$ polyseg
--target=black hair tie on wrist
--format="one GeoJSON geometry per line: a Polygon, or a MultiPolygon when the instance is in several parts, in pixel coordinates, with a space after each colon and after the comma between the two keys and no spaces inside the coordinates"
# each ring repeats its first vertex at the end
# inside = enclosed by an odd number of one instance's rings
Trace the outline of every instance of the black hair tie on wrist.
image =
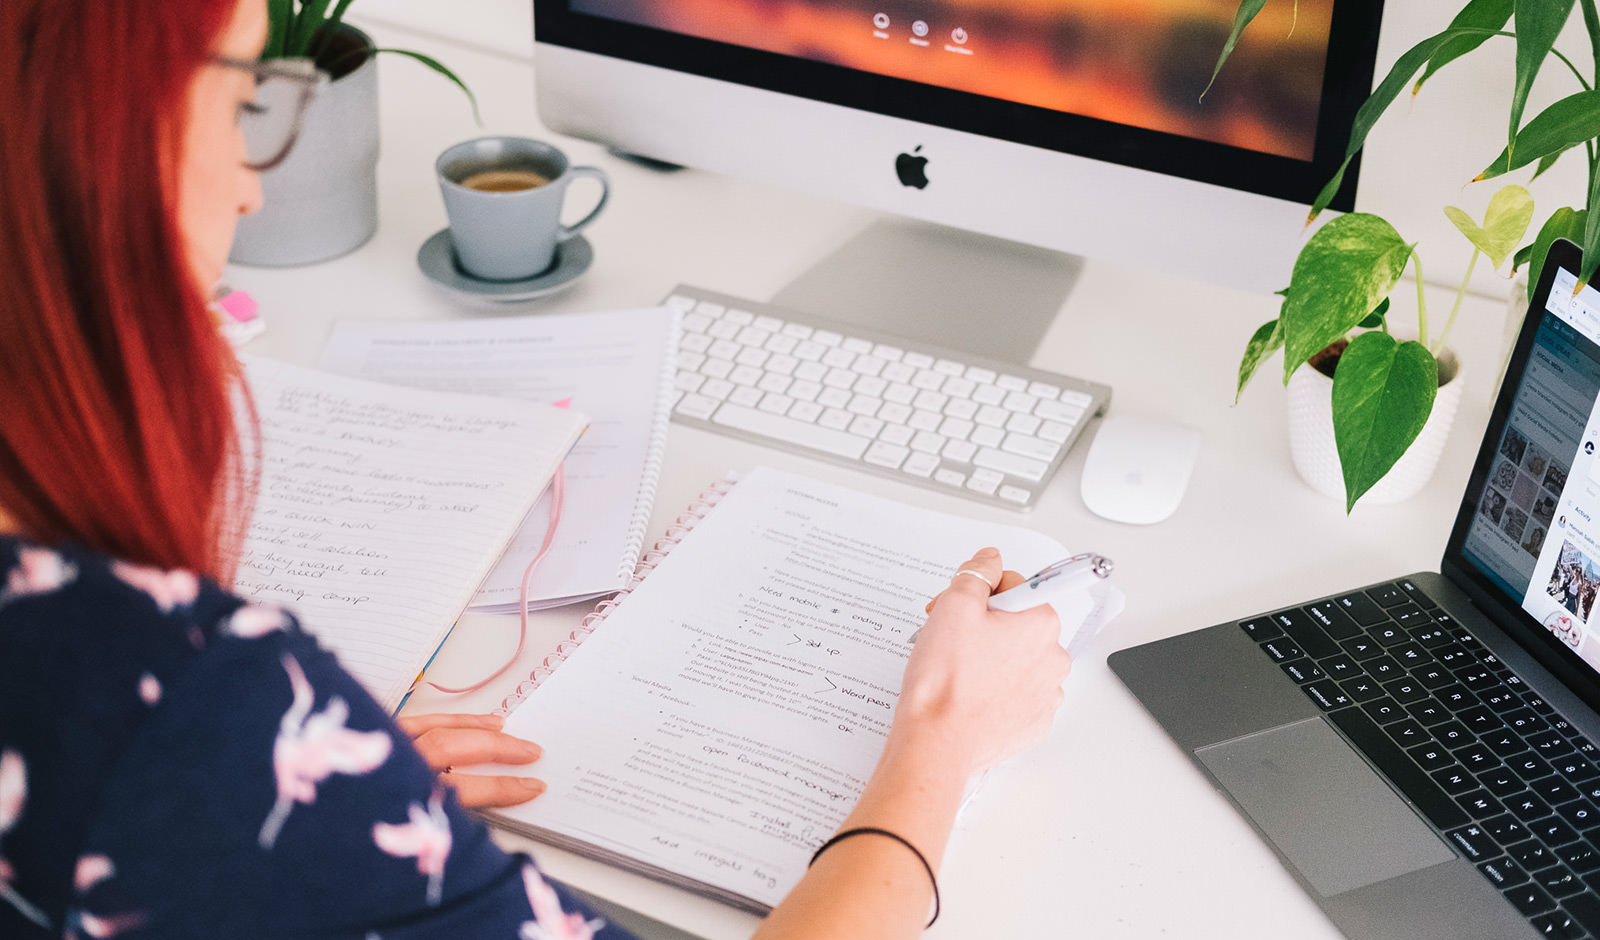
{"type": "Polygon", "coordinates": [[[876,827],[858,827],[839,832],[820,846],[814,853],[808,864],[808,868],[815,864],[816,860],[829,848],[850,837],[863,834],[874,834],[884,836],[900,843],[912,852],[928,874],[933,893],[933,913],[925,928],[930,927],[937,921],[941,907],[937,881],[934,871],[925,856],[909,841],[896,833],[876,827]]]}

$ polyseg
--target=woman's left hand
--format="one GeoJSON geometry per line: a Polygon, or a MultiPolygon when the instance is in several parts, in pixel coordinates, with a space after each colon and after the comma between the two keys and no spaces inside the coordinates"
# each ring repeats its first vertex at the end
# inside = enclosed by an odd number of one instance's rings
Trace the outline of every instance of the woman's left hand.
{"type": "Polygon", "coordinates": [[[522,803],[541,795],[546,789],[544,782],[532,777],[475,775],[455,773],[452,767],[484,763],[529,764],[542,756],[542,749],[537,745],[502,732],[503,719],[490,715],[430,714],[399,717],[397,721],[429,765],[441,773],[441,779],[453,786],[462,805],[473,808],[503,807],[522,803]]]}

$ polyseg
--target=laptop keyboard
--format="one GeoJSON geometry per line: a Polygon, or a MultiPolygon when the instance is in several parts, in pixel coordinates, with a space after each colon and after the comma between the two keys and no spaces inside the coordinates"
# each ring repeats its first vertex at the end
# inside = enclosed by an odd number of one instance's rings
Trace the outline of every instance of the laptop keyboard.
{"type": "Polygon", "coordinates": [[[1240,622],[1240,626],[1408,800],[1544,935],[1554,938],[1600,938],[1600,748],[1563,718],[1544,699],[1408,579],[1240,622]]]}

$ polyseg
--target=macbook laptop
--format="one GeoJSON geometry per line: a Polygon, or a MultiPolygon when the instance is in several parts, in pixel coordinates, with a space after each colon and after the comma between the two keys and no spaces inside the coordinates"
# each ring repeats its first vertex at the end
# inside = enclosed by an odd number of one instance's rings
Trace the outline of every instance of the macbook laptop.
{"type": "Polygon", "coordinates": [[[1600,938],[1600,579],[1600,293],[1591,285],[1574,297],[1579,251],[1560,241],[1549,253],[1480,448],[1438,572],[1416,573],[1114,653],[1110,667],[1182,749],[1247,818],[1336,925],[1350,938],[1600,938]]]}

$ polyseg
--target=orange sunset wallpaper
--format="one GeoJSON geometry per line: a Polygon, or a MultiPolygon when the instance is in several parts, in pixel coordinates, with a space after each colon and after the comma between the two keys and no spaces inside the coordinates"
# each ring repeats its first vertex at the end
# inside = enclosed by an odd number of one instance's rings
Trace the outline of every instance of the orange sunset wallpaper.
{"type": "Polygon", "coordinates": [[[740,0],[574,0],[576,11],[1045,108],[1307,160],[1312,156],[1333,0],[1269,3],[1248,30],[1211,93],[1200,99],[1232,22],[1236,0],[740,0]]]}

